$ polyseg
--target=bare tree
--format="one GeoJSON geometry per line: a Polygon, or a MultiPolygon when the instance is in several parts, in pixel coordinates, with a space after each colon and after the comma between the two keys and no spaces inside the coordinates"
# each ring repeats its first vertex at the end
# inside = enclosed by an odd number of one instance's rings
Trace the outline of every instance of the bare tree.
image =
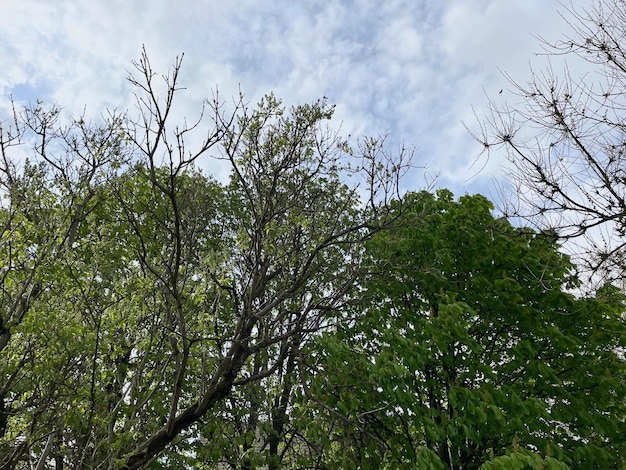
{"type": "Polygon", "coordinates": [[[518,204],[509,204],[508,215],[522,216],[549,229],[549,233],[574,243],[582,266],[606,279],[624,280],[626,265],[626,4],[619,0],[596,0],[590,9],[581,9],[572,4],[563,3],[563,17],[571,31],[555,44],[541,40],[547,55],[553,59],[548,67],[540,72],[531,70],[530,81],[522,83],[507,75],[515,96],[522,99],[520,106],[491,106],[491,113],[474,134],[490,155],[504,147],[512,164],[511,178],[515,186],[518,204]],[[565,62],[561,71],[555,70],[551,63],[562,57],[583,62],[591,71],[581,78],[573,75],[565,62]]]}

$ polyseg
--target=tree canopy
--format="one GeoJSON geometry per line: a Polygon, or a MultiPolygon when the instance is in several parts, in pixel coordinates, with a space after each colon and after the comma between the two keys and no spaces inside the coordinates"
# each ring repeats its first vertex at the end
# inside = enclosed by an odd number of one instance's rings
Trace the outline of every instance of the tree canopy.
{"type": "Polygon", "coordinates": [[[491,203],[482,196],[463,196],[456,202],[448,191],[407,194],[402,203],[404,225],[378,234],[366,245],[380,276],[370,281],[359,295],[366,300],[351,321],[338,326],[337,331],[319,336],[319,351],[312,355],[308,365],[315,373],[310,388],[316,390],[320,401],[352,418],[336,428],[331,415],[327,438],[342,445],[335,465],[349,469],[347,462],[357,462],[359,468],[476,468],[495,458],[489,468],[507,468],[506,459],[538,463],[536,468],[560,468],[563,463],[575,468],[620,468],[625,459],[625,363],[614,351],[624,347],[623,293],[609,284],[591,298],[577,298],[567,290],[577,281],[571,277],[571,264],[554,240],[524,228],[515,228],[505,219],[491,216],[491,203]]]}
{"type": "Polygon", "coordinates": [[[555,238],[494,217],[492,204],[481,195],[456,199],[446,190],[400,194],[399,178],[407,168],[410,150],[389,154],[382,139],[366,138],[354,149],[329,124],[334,108],[324,100],[287,108],[272,94],[250,107],[241,95],[230,112],[216,95],[206,102],[197,123],[172,123],[179,86],[180,59],[165,78],[166,96],[157,96],[158,78],[144,52],[129,79],[136,89],[138,115],[110,113],[103,121],[64,117],[60,108],[39,103],[15,110],[14,120],[0,123],[0,469],[318,468],[549,468],[618,467],[625,459],[624,304],[623,292],[610,284],[583,298],[570,291],[580,283],[555,238]],[[229,178],[222,181],[205,172],[209,161],[229,166],[229,178]]]}
{"type": "MultiPolygon", "coordinates": [[[[169,123],[181,61],[165,79],[168,91],[164,101],[154,93],[156,77],[144,53],[129,81],[137,87],[138,118],[113,115],[97,126],[82,118],[63,123],[58,108],[46,108],[40,103],[15,113],[14,123],[3,123],[0,141],[1,158],[0,181],[5,196],[1,214],[2,290],[0,317],[0,464],[1,468],[45,468],[52,462],[67,468],[141,468],[160,455],[163,466],[180,465],[194,454],[187,446],[201,441],[200,425],[232,412],[224,402],[237,389],[280,373],[299,344],[322,327],[327,312],[341,307],[349,290],[362,278],[362,243],[386,223],[382,212],[360,203],[360,194],[340,179],[348,149],[335,132],[324,124],[332,115],[332,107],[323,101],[287,109],[271,94],[252,109],[241,98],[232,114],[226,114],[217,98],[208,103],[195,127],[169,123]],[[217,182],[195,168],[194,163],[209,151],[232,168],[229,182],[217,182]],[[186,139],[197,130],[204,133],[197,150],[186,147],[186,139]],[[26,146],[32,150],[21,161],[18,152],[26,146]]],[[[396,172],[377,159],[377,142],[371,141],[354,157],[369,165],[369,188],[390,186],[396,172]]],[[[384,206],[387,196],[373,189],[371,204],[384,206]]]]}

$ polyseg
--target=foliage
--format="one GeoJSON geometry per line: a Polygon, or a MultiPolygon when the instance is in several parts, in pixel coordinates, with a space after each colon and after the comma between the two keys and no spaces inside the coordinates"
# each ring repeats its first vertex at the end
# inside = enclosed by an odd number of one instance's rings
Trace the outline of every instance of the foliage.
{"type": "Polygon", "coordinates": [[[541,462],[544,455],[547,468],[556,468],[553,459],[576,468],[618,468],[625,454],[625,363],[615,352],[624,346],[623,294],[608,284],[593,297],[578,299],[567,290],[575,285],[570,273],[572,266],[551,238],[513,227],[504,219],[496,219],[490,214],[491,205],[483,196],[464,196],[456,203],[448,191],[439,191],[436,195],[422,192],[407,195],[402,203],[404,226],[379,234],[366,246],[381,275],[367,284],[355,317],[320,338],[308,361],[312,374],[310,388],[327,409],[318,415],[328,439],[340,452],[334,455],[326,445],[324,459],[330,467],[343,465],[342,458],[358,463],[359,468],[410,468],[415,461],[420,468],[476,468],[493,459],[490,468],[520,468],[521,462],[541,462]],[[524,447],[539,454],[512,453],[506,459],[503,454],[524,447]],[[423,462],[435,454],[438,464],[423,462]]]}
{"type": "Polygon", "coordinates": [[[465,196],[455,202],[450,192],[398,194],[398,179],[406,167],[404,150],[395,159],[384,150],[384,140],[368,139],[355,151],[328,125],[334,109],[323,100],[287,109],[271,94],[250,108],[241,96],[230,114],[216,96],[206,102],[197,123],[172,125],[181,60],[165,78],[166,96],[156,96],[156,76],[144,52],[129,80],[137,89],[137,116],[112,114],[97,125],[82,118],[63,121],[61,110],[37,104],[16,112],[12,122],[0,124],[0,444],[0,469],[283,468],[506,468],[618,467],[625,455],[624,360],[616,353],[624,349],[623,293],[608,283],[590,297],[575,297],[571,263],[552,237],[493,218],[491,203],[481,196],[465,196]],[[197,168],[210,153],[212,163],[229,167],[229,179],[220,182],[197,168]],[[360,185],[347,186],[348,176],[363,176],[360,185]]]}
{"type": "Polygon", "coordinates": [[[530,469],[545,470],[568,470],[570,467],[559,461],[551,457],[543,458],[537,454],[524,449],[519,449],[496,458],[484,464],[481,468],[483,470],[501,470],[505,469],[516,470],[530,469]]]}
{"type": "MultiPolygon", "coordinates": [[[[41,104],[15,113],[15,121],[0,128],[0,181],[3,191],[0,286],[0,468],[180,468],[196,465],[232,464],[249,468],[268,462],[275,466],[281,461],[278,437],[283,436],[296,358],[302,345],[322,327],[329,311],[341,311],[349,293],[364,275],[360,262],[365,241],[384,226],[384,197],[373,193],[370,206],[363,206],[355,188],[350,188],[339,178],[349,148],[326,124],[334,110],[324,100],[287,109],[271,94],[252,109],[240,98],[231,114],[226,114],[217,96],[207,103],[196,125],[170,124],[181,62],[177,59],[173,71],[164,78],[168,89],[163,100],[155,94],[156,76],[144,52],[129,80],[137,88],[137,117],[113,115],[99,126],[80,118],[63,125],[58,108],[45,109],[41,104]],[[194,164],[209,153],[230,167],[230,181],[218,182],[200,172],[194,164]],[[186,145],[188,140],[198,143],[195,151],[186,145]],[[251,456],[251,443],[262,451],[251,456]],[[23,149],[29,159],[19,160],[23,149]]],[[[396,178],[399,170],[378,162],[373,148],[359,156],[377,171],[366,175],[380,181],[396,178]]]]}

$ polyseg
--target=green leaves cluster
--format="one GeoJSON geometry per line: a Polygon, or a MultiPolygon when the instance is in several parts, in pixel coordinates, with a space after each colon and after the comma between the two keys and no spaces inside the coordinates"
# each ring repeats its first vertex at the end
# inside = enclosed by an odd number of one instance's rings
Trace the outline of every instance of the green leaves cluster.
{"type": "Polygon", "coordinates": [[[180,61],[167,80],[169,98],[164,102],[153,93],[154,73],[145,54],[136,65],[140,76],[129,80],[138,88],[139,118],[115,117],[98,127],[79,118],[62,127],[59,109],[45,110],[40,103],[0,129],[0,181],[5,197],[0,213],[0,468],[166,468],[196,465],[279,466],[286,457],[285,446],[301,346],[324,327],[330,312],[342,309],[362,275],[363,242],[382,224],[362,207],[356,189],[348,187],[339,177],[339,164],[346,146],[326,125],[333,109],[324,100],[286,110],[273,96],[265,97],[256,108],[248,108],[242,97],[231,117],[223,113],[221,103],[208,104],[213,113],[203,141],[195,154],[188,151],[184,140],[199,127],[175,127],[169,121],[180,61]],[[210,150],[231,168],[229,181],[219,183],[199,171],[194,163],[210,150]],[[28,161],[16,163],[10,156],[27,141],[35,141],[28,161]]]}
{"type": "Polygon", "coordinates": [[[363,301],[353,319],[319,340],[318,347],[326,352],[315,368],[325,371],[312,379],[319,398],[348,418],[338,430],[326,430],[361,468],[379,468],[385,461],[392,468],[422,461],[418,468],[480,468],[486,461],[485,468],[559,468],[554,459],[573,468],[618,468],[624,461],[625,364],[619,353],[624,347],[623,293],[609,284],[589,298],[578,298],[570,291],[576,284],[568,258],[560,252],[554,240],[491,215],[492,204],[481,196],[464,196],[455,202],[448,191],[409,194],[394,206],[402,218],[397,228],[378,234],[366,247],[379,274],[370,281],[360,295],[363,301]],[[438,464],[423,462],[426,455],[438,464]]]}

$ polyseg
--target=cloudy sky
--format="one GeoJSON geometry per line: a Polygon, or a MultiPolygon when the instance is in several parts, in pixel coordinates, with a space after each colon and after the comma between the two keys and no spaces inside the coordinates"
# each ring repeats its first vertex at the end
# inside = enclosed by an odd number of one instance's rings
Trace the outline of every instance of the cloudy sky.
{"type": "MultiPolygon", "coordinates": [[[[309,102],[324,96],[337,105],[335,121],[344,134],[355,136],[387,134],[391,150],[403,143],[418,147],[414,163],[428,168],[415,170],[404,184],[417,190],[438,174],[438,186],[451,188],[457,194],[480,192],[492,196],[494,181],[502,177],[502,157],[473,164],[480,149],[461,124],[474,124],[472,108],[484,113],[488,96],[496,100],[513,99],[506,90],[510,87],[499,70],[504,70],[522,83],[529,77],[529,64],[541,64],[544,59],[535,55],[541,49],[535,35],[555,40],[568,30],[558,12],[564,10],[557,0],[111,0],[0,0],[0,115],[6,115],[9,94],[17,101],[40,99],[62,105],[67,111],[78,115],[86,106],[87,114],[100,114],[106,107],[124,109],[131,107],[132,90],[125,78],[144,44],[155,69],[166,72],[177,54],[185,52],[181,83],[187,88],[182,104],[192,117],[203,99],[217,87],[223,97],[235,94],[239,87],[253,103],[271,90],[288,105],[309,102]]],[[[592,0],[575,0],[576,8],[588,7],[592,0]]]]}

